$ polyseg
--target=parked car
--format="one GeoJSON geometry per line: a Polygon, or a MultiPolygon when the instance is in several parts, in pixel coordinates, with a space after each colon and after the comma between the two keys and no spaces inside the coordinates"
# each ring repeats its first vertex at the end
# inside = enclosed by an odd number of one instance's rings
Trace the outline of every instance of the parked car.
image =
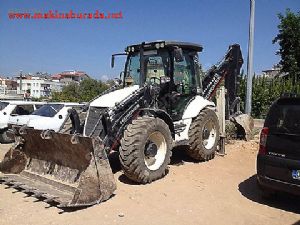
{"type": "Polygon", "coordinates": [[[267,115],[260,137],[260,145],[257,157],[257,177],[258,185],[261,189],[264,197],[269,197],[279,191],[288,192],[293,194],[300,195],[300,97],[283,97],[273,103],[267,115]]]}
{"type": "MultiPolygon", "coordinates": [[[[48,103],[44,105],[35,111],[30,115],[26,115],[11,117],[8,123],[10,127],[14,125],[22,126],[23,125],[39,130],[48,130],[46,129],[52,130],[56,132],[61,132],[59,131],[67,132],[67,129],[75,129],[80,130],[80,121],[75,121],[74,117],[74,113],[81,112],[86,104],[77,103],[73,103],[57,102],[55,103],[48,103]],[[75,112],[70,109],[77,110],[75,112]]],[[[71,133],[74,131],[70,130],[68,131],[71,133]]]]}
{"type": "Polygon", "coordinates": [[[7,143],[12,142],[12,139],[7,136],[8,124],[9,119],[16,116],[23,115],[28,115],[46,103],[42,102],[38,102],[22,101],[1,101],[0,104],[0,143],[7,143]]]}

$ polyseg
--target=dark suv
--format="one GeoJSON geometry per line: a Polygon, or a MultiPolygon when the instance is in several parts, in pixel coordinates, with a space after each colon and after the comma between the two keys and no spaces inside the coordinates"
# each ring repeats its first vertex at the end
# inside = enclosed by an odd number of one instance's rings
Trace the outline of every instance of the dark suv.
{"type": "Polygon", "coordinates": [[[265,121],[264,126],[261,132],[259,152],[257,158],[257,178],[258,184],[261,189],[264,196],[269,197],[277,191],[282,191],[300,195],[300,97],[284,97],[275,101],[270,108],[265,121]]]}

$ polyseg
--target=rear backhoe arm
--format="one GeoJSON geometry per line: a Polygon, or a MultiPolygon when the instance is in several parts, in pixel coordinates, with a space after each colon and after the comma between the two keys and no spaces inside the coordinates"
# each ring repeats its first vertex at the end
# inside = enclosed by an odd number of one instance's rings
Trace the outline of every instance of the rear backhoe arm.
{"type": "Polygon", "coordinates": [[[237,77],[240,73],[240,69],[243,63],[242,52],[241,54],[240,45],[234,44],[229,46],[229,48],[226,54],[222,60],[217,64],[212,66],[206,73],[202,81],[203,89],[203,97],[209,100],[213,97],[218,87],[221,83],[224,78],[225,80],[225,85],[227,89],[230,89],[229,93],[230,97],[234,101],[236,94],[236,89],[237,77]],[[234,85],[234,90],[231,89],[232,85],[234,85]]]}

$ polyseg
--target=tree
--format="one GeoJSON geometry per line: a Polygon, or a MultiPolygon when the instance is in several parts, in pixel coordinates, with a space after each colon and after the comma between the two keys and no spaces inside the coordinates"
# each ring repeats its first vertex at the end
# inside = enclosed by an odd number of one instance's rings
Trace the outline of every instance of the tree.
{"type": "Polygon", "coordinates": [[[279,32],[273,40],[273,44],[278,43],[280,47],[278,53],[281,57],[280,63],[282,66],[282,71],[288,73],[290,78],[292,78],[294,84],[296,84],[298,79],[300,76],[300,12],[296,13],[291,12],[290,9],[287,9],[285,15],[280,13],[278,16],[280,23],[278,26],[279,32]]]}
{"type": "Polygon", "coordinates": [[[102,92],[108,88],[108,86],[104,83],[103,82],[92,79],[86,79],[79,83],[72,83],[68,85],[64,86],[61,92],[54,92],[52,95],[52,100],[54,101],[75,102],[87,102],[91,100],[95,97],[102,93],[102,92]]]}
{"type": "Polygon", "coordinates": [[[80,83],[79,88],[80,101],[86,102],[91,100],[100,94],[109,87],[104,83],[102,81],[98,81],[93,79],[85,79],[80,83]]]}

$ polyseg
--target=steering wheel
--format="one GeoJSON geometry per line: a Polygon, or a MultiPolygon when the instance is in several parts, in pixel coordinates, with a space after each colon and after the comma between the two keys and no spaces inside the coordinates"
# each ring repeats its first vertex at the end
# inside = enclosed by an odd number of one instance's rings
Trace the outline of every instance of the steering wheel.
{"type": "Polygon", "coordinates": [[[156,77],[152,76],[154,77],[151,77],[149,78],[150,82],[154,84],[160,84],[160,80],[160,78],[156,77]],[[156,82],[157,79],[159,82],[157,83],[156,82]],[[153,80],[153,81],[152,82],[152,80],[153,80]]]}

